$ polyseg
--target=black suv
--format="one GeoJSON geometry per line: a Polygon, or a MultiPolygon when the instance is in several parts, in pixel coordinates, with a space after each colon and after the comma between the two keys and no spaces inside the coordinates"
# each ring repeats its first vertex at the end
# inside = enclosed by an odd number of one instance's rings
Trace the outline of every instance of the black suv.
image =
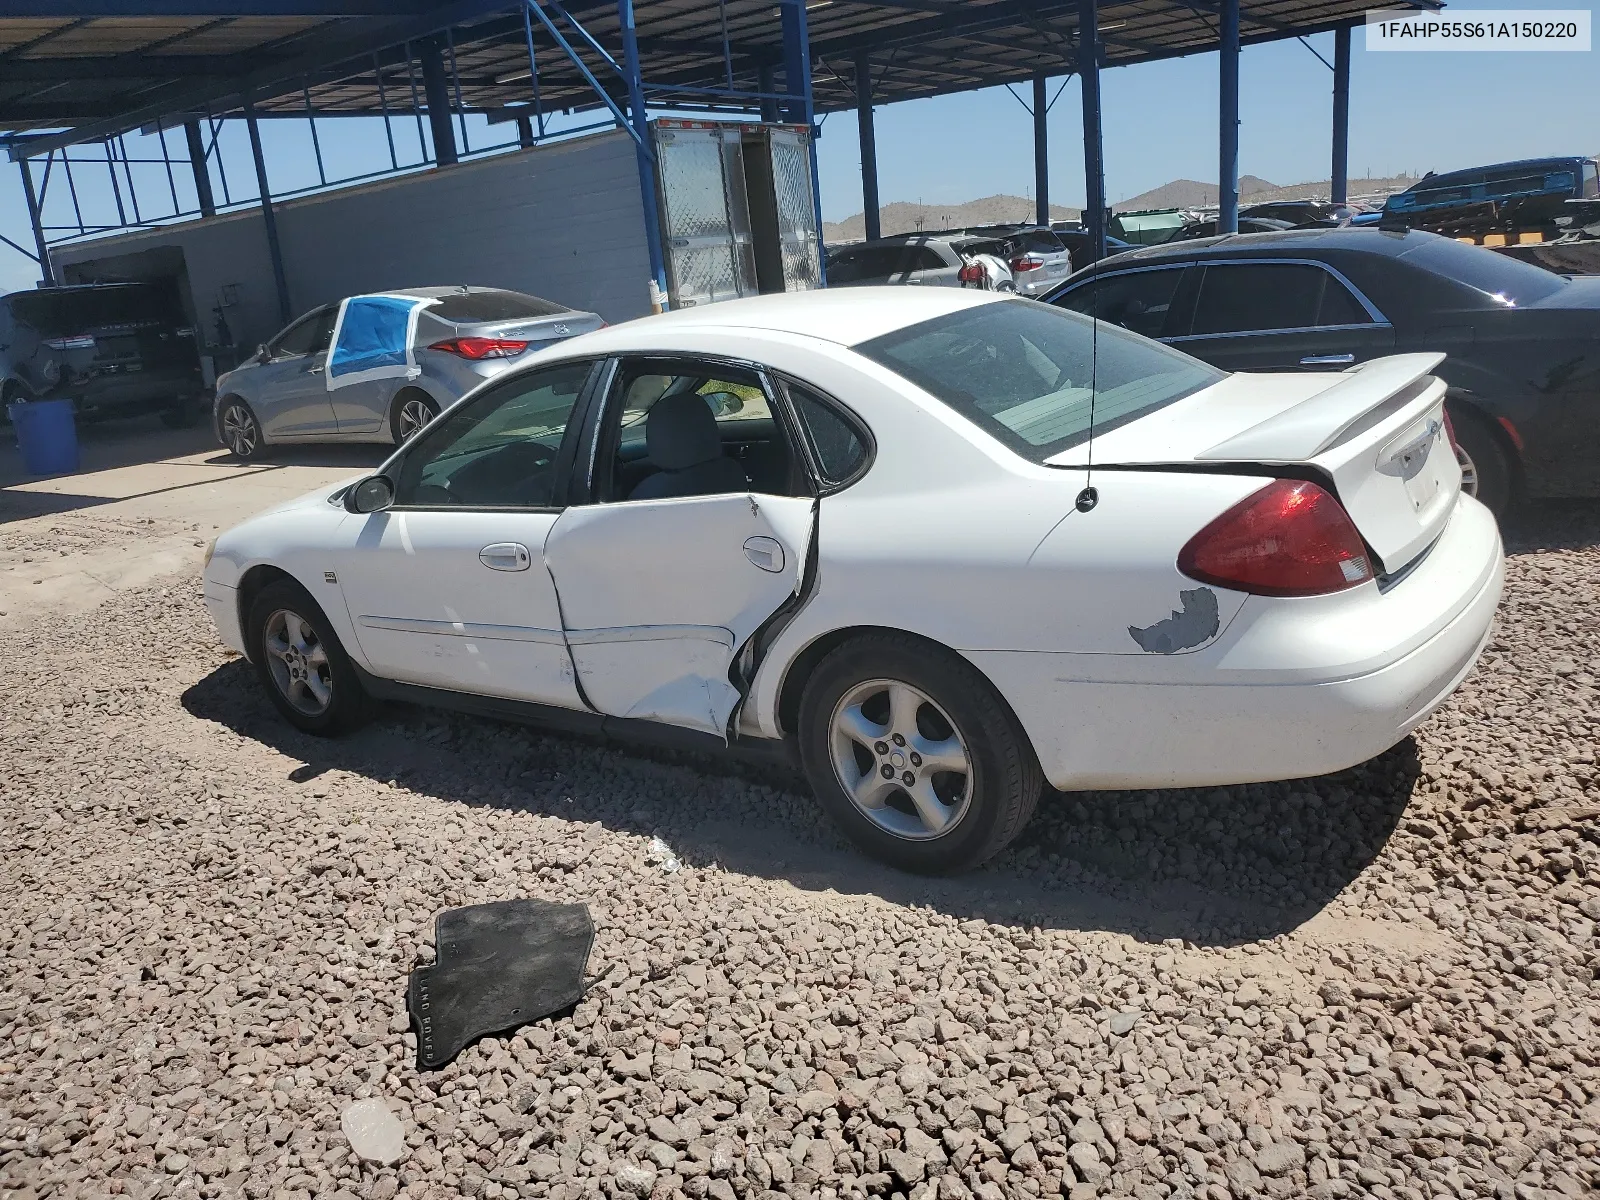
{"type": "Polygon", "coordinates": [[[189,424],[202,410],[203,381],[196,338],[173,287],[150,283],[73,285],[13,293],[0,297],[0,415],[7,404],[25,400],[72,399],[80,417],[118,416],[159,410],[167,425],[189,424]]]}

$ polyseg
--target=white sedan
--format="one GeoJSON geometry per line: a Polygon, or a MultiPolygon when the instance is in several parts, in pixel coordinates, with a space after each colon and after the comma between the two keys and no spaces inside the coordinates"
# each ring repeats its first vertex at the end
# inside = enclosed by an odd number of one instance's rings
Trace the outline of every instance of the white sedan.
{"type": "Polygon", "coordinates": [[[574,338],[468,394],[370,476],[247,521],[216,540],[203,591],[224,642],[247,655],[283,716],[307,732],[335,734],[361,721],[373,699],[401,699],[553,724],[795,754],[824,807],[866,851],[910,871],[959,871],[996,854],[1026,823],[1046,782],[1060,789],[1208,786],[1307,776],[1350,767],[1398,742],[1457,686],[1484,647],[1502,584],[1503,552],[1491,514],[1461,493],[1433,355],[1392,356],[1340,374],[1228,375],[1155,342],[1050,306],[975,290],[864,288],[753,298],[653,317],[574,338]]]}

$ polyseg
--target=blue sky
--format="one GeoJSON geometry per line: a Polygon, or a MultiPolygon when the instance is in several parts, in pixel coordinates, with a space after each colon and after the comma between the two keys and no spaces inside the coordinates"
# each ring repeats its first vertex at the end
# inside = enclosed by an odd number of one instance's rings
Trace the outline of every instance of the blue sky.
{"type": "MultiPolygon", "coordinates": [[[[1592,101],[1600,69],[1595,53],[1366,53],[1360,30],[1354,36],[1350,129],[1351,176],[1445,169],[1543,154],[1600,152],[1600,127],[1592,101]]],[[[1032,120],[1013,96],[1002,88],[879,107],[876,117],[881,200],[955,203],[995,193],[1032,194],[1032,120]]],[[[1113,202],[1177,178],[1217,179],[1217,55],[1206,55],[1111,70],[1102,74],[1107,194],[1113,202]]],[[[1329,172],[1332,74],[1302,43],[1293,40],[1245,48],[1241,62],[1240,170],[1282,184],[1327,178],[1329,172]]],[[[818,146],[824,219],[837,220],[861,210],[859,148],[853,112],[827,117],[818,146]]],[[[1050,191],[1053,202],[1077,205],[1083,200],[1080,87],[1069,80],[1050,113],[1050,191]]],[[[386,168],[390,155],[381,122],[343,120],[318,123],[323,155],[345,173],[386,168]]],[[[280,191],[315,183],[317,169],[304,122],[263,122],[273,189],[280,191]]],[[[17,168],[0,166],[0,234],[32,246],[17,168]]],[[[223,136],[224,162],[237,197],[254,191],[243,124],[234,123],[223,136]]],[[[84,202],[109,216],[115,211],[104,168],[74,168],[84,202]]],[[[32,286],[37,271],[30,261],[0,243],[0,292],[32,286]]],[[[134,166],[140,197],[168,195],[165,168],[134,166]]],[[[398,119],[393,126],[401,162],[417,157],[416,124],[398,119]]],[[[509,126],[468,125],[475,146],[510,135],[509,126]]],[[[65,191],[59,172],[51,183],[50,208],[64,221],[65,191]]],[[[174,178],[182,205],[193,206],[192,186],[181,169],[174,178]]],[[[1553,0],[1500,0],[1499,8],[1540,8],[1553,0]]],[[[1309,40],[1331,62],[1332,34],[1309,40]]],[[[167,135],[175,151],[182,147],[182,132],[167,135]]],[[[138,157],[140,137],[127,140],[130,155],[138,157]]]]}

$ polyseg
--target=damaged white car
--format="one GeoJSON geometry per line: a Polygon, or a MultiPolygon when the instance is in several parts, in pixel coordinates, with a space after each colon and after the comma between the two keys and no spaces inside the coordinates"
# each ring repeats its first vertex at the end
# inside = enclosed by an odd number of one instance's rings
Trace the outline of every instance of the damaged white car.
{"type": "Polygon", "coordinates": [[[280,711],[304,731],[334,734],[362,720],[374,699],[401,699],[544,723],[794,754],[827,811],[868,852],[910,871],[953,872],[989,858],[1024,827],[1046,783],[1062,789],[1221,785],[1320,774],[1357,764],[1399,741],[1456,687],[1484,647],[1502,584],[1503,554],[1494,519],[1461,491],[1432,354],[1385,358],[1341,374],[1228,375],[1157,343],[1053,307],[976,290],[867,288],[762,297],[675,312],[576,337],[467,395],[370,476],[248,521],[217,539],[203,590],[224,642],[248,656],[280,711]]]}

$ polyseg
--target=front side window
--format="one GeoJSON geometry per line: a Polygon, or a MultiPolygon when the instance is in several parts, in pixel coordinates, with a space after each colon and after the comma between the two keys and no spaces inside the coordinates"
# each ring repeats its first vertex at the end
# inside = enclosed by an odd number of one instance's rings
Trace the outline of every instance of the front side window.
{"type": "Polygon", "coordinates": [[[313,311],[285,329],[268,346],[273,359],[302,356],[326,349],[331,338],[332,327],[338,311],[333,306],[313,311]]]}
{"type": "Polygon", "coordinates": [[[1165,346],[1079,314],[1022,298],[977,305],[855,345],[855,351],[890,369],[942,401],[1023,456],[1039,462],[1089,439],[1091,432],[1104,432],[1153,412],[1226,377],[1225,373],[1165,346]]]}
{"type": "Polygon", "coordinates": [[[1053,303],[1077,312],[1088,314],[1147,337],[1161,337],[1167,328],[1170,311],[1186,267],[1174,267],[1097,276],[1057,298],[1053,303]]]}
{"type": "Polygon", "coordinates": [[[1371,318],[1339,280],[1322,267],[1306,264],[1266,263],[1213,264],[1207,265],[1197,298],[1191,333],[1198,335],[1316,328],[1321,326],[1371,323],[1371,318]]]}
{"type": "Polygon", "coordinates": [[[417,438],[405,455],[395,479],[396,507],[540,508],[553,506],[557,457],[591,363],[565,363],[523,375],[487,391],[454,410],[417,438]]]}

